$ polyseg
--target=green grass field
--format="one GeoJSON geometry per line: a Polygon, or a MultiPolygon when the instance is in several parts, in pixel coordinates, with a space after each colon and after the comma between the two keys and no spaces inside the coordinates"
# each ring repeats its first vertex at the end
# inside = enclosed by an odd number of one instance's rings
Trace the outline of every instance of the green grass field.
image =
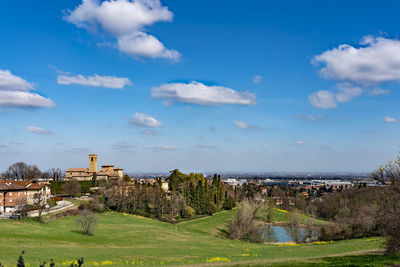
{"type": "MultiPolygon", "coordinates": [[[[140,265],[144,266],[212,264],[251,265],[267,266],[272,265],[285,266],[290,259],[292,265],[305,264],[318,264],[326,259],[318,259],[311,262],[309,258],[319,258],[332,255],[353,254],[375,250],[381,247],[382,240],[377,238],[349,240],[325,244],[287,245],[258,244],[239,241],[234,241],[218,237],[220,228],[222,229],[235,211],[224,211],[211,216],[191,221],[183,222],[175,225],[137,216],[109,212],[100,214],[98,220],[98,226],[93,236],[86,236],[79,233],[75,224],[76,217],[66,217],[55,220],[47,219],[45,224],[39,224],[33,221],[20,222],[8,220],[0,220],[0,261],[7,266],[14,266],[21,251],[25,250],[25,261],[31,266],[38,266],[41,261],[48,261],[53,257],[58,266],[69,266],[71,261],[83,256],[86,262],[84,266],[111,266],[140,265]]],[[[400,262],[400,258],[396,258],[390,262],[400,262]]]]}

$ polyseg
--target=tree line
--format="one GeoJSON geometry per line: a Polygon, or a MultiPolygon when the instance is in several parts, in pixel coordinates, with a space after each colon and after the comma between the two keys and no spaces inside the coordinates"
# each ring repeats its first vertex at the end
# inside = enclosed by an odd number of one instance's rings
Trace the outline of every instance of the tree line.
{"type": "Polygon", "coordinates": [[[11,165],[2,173],[0,173],[0,179],[31,180],[36,180],[40,178],[48,179],[52,179],[56,181],[61,180],[64,176],[64,172],[59,168],[52,168],[46,171],[42,171],[35,165],[30,165],[24,162],[16,162],[11,165]]]}
{"type": "Polygon", "coordinates": [[[137,180],[131,181],[125,180],[116,180],[107,184],[103,194],[104,202],[107,207],[113,210],[153,217],[158,219],[172,222],[184,218],[190,218],[195,216],[210,215],[222,209],[232,209],[235,205],[235,191],[230,187],[223,183],[220,176],[215,174],[212,179],[205,178],[202,174],[195,173],[185,174],[175,168],[166,179],[168,183],[168,189],[166,192],[162,187],[162,181],[160,180],[153,184],[147,183],[141,183],[137,180]]]}

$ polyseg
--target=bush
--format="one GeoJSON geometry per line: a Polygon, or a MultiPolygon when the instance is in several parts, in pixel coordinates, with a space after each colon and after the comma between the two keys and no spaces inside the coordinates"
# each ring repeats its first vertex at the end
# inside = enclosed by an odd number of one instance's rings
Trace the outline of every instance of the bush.
{"type": "Polygon", "coordinates": [[[225,199],[222,205],[222,208],[226,210],[231,210],[234,206],[235,208],[235,202],[231,196],[229,196],[229,197],[225,199]]]}
{"type": "Polygon", "coordinates": [[[91,200],[81,203],[78,208],[78,209],[82,211],[83,210],[88,210],[94,212],[99,213],[104,211],[104,205],[100,203],[97,200],[93,199],[95,200],[91,200]]]}
{"type": "Polygon", "coordinates": [[[185,217],[190,218],[194,217],[196,213],[195,212],[195,211],[192,207],[188,206],[186,206],[185,209],[185,217]]]}

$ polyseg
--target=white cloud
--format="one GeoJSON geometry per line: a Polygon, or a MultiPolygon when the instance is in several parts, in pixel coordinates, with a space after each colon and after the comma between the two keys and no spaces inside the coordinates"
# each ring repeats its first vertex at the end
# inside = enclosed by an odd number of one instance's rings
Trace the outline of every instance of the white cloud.
{"type": "Polygon", "coordinates": [[[372,96],[385,95],[389,94],[390,92],[389,90],[385,90],[380,88],[376,88],[370,91],[369,92],[368,94],[372,96]]]}
{"type": "Polygon", "coordinates": [[[19,77],[14,75],[8,70],[0,70],[0,90],[14,91],[28,91],[31,89],[33,89],[33,85],[25,80],[19,77]]]}
{"type": "Polygon", "coordinates": [[[155,118],[149,115],[142,113],[135,113],[131,119],[130,122],[131,123],[138,126],[147,127],[159,127],[163,125],[155,118]]]}
{"type": "Polygon", "coordinates": [[[64,19],[69,22],[74,24],[79,27],[87,29],[92,31],[100,28],[113,36],[117,39],[118,49],[122,52],[134,57],[166,58],[174,60],[178,60],[180,56],[179,52],[165,48],[163,44],[155,37],[144,32],[145,28],[157,22],[166,21],[172,21],[173,13],[158,0],[108,0],[101,2],[94,0],[83,0],[82,4],[77,7],[72,11],[68,11],[64,19]]]}
{"type": "Polygon", "coordinates": [[[48,135],[53,133],[52,132],[48,130],[38,127],[32,126],[28,126],[27,125],[26,130],[32,133],[44,135],[48,135]]]}
{"type": "Polygon", "coordinates": [[[162,43],[156,38],[143,32],[140,32],[133,35],[124,36],[118,39],[118,49],[123,52],[133,57],[137,57],[162,58],[170,59],[174,61],[179,60],[180,56],[179,52],[175,50],[170,50],[166,49],[162,43]]]}
{"type": "Polygon", "coordinates": [[[263,78],[261,75],[254,75],[253,78],[253,83],[257,84],[261,83],[261,82],[263,78]]]}
{"type": "Polygon", "coordinates": [[[359,96],[364,92],[361,88],[350,83],[337,83],[336,88],[336,92],[326,91],[328,90],[323,90],[317,91],[311,94],[308,98],[310,102],[314,107],[326,109],[331,108],[336,108],[338,105],[338,103],[342,103],[350,101],[350,100],[359,96]]]}
{"type": "Polygon", "coordinates": [[[0,70],[0,108],[3,107],[43,107],[47,108],[52,107],[55,105],[53,101],[48,98],[42,96],[37,93],[30,91],[34,89],[33,84],[28,82],[20,77],[13,75],[10,71],[6,70],[0,70]]]}
{"type": "Polygon", "coordinates": [[[239,121],[235,120],[234,119],[233,124],[236,126],[241,129],[262,129],[262,127],[257,126],[248,124],[242,121],[239,121]]]}
{"type": "Polygon", "coordinates": [[[69,72],[63,71],[58,69],[56,66],[52,65],[48,65],[48,67],[52,69],[58,73],[60,74],[67,75],[71,75],[71,73],[69,72]]]}
{"type": "Polygon", "coordinates": [[[236,104],[237,105],[251,105],[255,104],[255,95],[249,92],[239,92],[229,88],[221,86],[208,86],[199,82],[193,81],[189,83],[167,83],[157,87],[153,87],[151,93],[153,98],[163,98],[167,103],[174,102],[180,102],[204,105],[236,104]]]}
{"type": "Polygon", "coordinates": [[[397,119],[392,117],[387,116],[385,117],[384,117],[383,121],[386,123],[392,123],[397,122],[397,119]]]}
{"type": "Polygon", "coordinates": [[[297,146],[298,145],[302,145],[307,144],[307,142],[302,140],[299,140],[295,142],[297,146]]]}
{"type": "Polygon", "coordinates": [[[28,107],[37,108],[35,107],[49,108],[55,106],[54,102],[48,98],[46,98],[36,93],[31,92],[13,91],[0,91],[0,106],[13,107],[28,107]]]}
{"type": "Polygon", "coordinates": [[[324,109],[335,108],[337,107],[337,103],[335,97],[335,96],[332,92],[325,90],[321,90],[315,92],[308,96],[309,102],[315,107],[324,109]]]}
{"type": "Polygon", "coordinates": [[[133,83],[127,78],[121,78],[113,76],[100,76],[96,74],[93,76],[89,76],[77,75],[73,76],[59,75],[57,79],[58,84],[66,85],[75,84],[90,86],[101,87],[120,89],[127,85],[131,85],[133,83]]]}
{"type": "Polygon", "coordinates": [[[392,81],[400,81],[400,41],[396,39],[391,39],[380,37],[365,36],[361,42],[358,48],[345,44],[340,45],[336,48],[326,51],[321,54],[314,57],[312,61],[315,65],[322,62],[323,66],[320,71],[323,76],[337,80],[345,81],[349,81],[362,84],[371,84],[392,81]]]}
{"type": "Polygon", "coordinates": [[[359,96],[362,94],[362,90],[360,87],[351,85],[352,84],[346,83],[338,83],[337,86],[338,91],[337,92],[335,95],[337,102],[341,103],[343,102],[347,102],[354,98],[359,96]]]}

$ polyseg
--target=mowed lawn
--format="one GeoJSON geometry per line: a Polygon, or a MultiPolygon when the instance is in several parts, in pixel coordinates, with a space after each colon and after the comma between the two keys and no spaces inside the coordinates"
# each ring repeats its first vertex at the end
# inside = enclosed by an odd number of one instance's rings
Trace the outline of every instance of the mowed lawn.
{"type": "Polygon", "coordinates": [[[175,225],[137,216],[110,212],[98,215],[98,226],[93,236],[86,236],[76,231],[75,216],[51,220],[47,219],[45,224],[41,224],[31,221],[20,222],[8,220],[0,220],[0,261],[7,266],[14,266],[21,251],[25,250],[25,261],[31,266],[38,266],[40,262],[48,261],[53,258],[58,266],[69,266],[71,261],[82,256],[85,258],[85,266],[112,266],[135,265],[150,266],[173,265],[218,264],[268,264],[291,259],[296,261],[308,258],[358,252],[380,248],[382,240],[375,238],[343,241],[324,244],[318,244],[287,246],[267,244],[259,244],[230,240],[219,237],[219,229],[223,229],[235,211],[224,211],[211,216],[175,225]]]}

